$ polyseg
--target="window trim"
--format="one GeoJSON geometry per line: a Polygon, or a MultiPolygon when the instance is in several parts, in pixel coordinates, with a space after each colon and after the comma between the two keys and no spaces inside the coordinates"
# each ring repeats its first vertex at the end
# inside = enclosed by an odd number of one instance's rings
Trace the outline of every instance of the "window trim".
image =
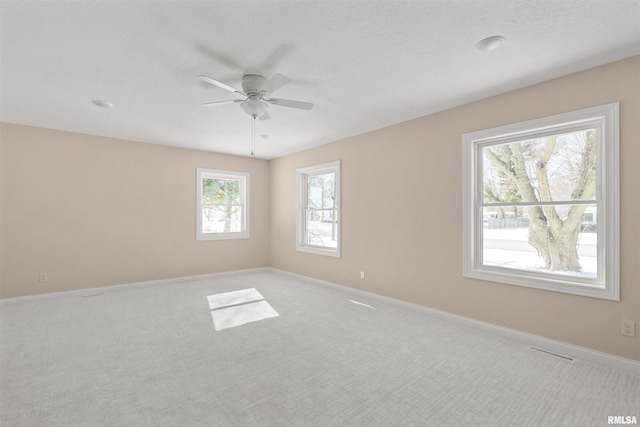
{"type": "Polygon", "coordinates": [[[250,174],[246,172],[231,171],[214,169],[201,168],[197,168],[196,191],[196,240],[200,241],[242,239],[248,239],[250,235],[250,174]],[[202,180],[206,177],[225,179],[236,179],[240,181],[241,191],[242,216],[241,214],[242,231],[236,232],[203,233],[202,229],[202,180]]]}
{"type": "Polygon", "coordinates": [[[297,195],[296,205],[297,215],[296,240],[296,251],[303,252],[340,258],[341,244],[341,212],[340,185],[341,164],[339,160],[329,162],[297,169],[296,171],[297,195]],[[336,248],[309,245],[305,243],[306,221],[305,210],[307,207],[306,193],[307,185],[307,177],[327,173],[335,173],[336,177],[335,182],[335,193],[336,213],[335,217],[336,226],[337,244],[336,248]]]}
{"type": "Polygon", "coordinates": [[[463,276],[470,278],[572,294],[620,301],[619,246],[620,224],[619,199],[619,103],[612,103],[591,108],[464,134],[462,138],[463,182],[463,276]],[[600,280],[591,281],[577,280],[570,276],[548,273],[537,273],[480,264],[480,256],[482,249],[482,226],[481,203],[478,199],[478,187],[482,182],[479,172],[479,149],[491,143],[515,141],[558,129],[568,128],[572,125],[580,126],[595,121],[601,121],[602,137],[597,142],[597,169],[596,199],[598,203],[598,261],[604,270],[600,280]]]}

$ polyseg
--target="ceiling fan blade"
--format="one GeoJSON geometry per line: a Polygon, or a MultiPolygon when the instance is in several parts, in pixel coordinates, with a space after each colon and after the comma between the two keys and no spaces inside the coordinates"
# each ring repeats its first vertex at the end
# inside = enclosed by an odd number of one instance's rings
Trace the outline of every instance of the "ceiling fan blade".
{"type": "Polygon", "coordinates": [[[275,105],[288,107],[302,109],[306,110],[310,110],[313,108],[313,104],[311,103],[299,101],[291,100],[277,98],[273,98],[265,101],[275,105]]]}
{"type": "Polygon", "coordinates": [[[265,82],[260,89],[261,91],[264,90],[268,94],[272,93],[283,86],[289,82],[288,78],[280,74],[276,74],[265,82]]]}
{"type": "Polygon", "coordinates": [[[245,100],[226,100],[224,101],[220,101],[212,102],[202,103],[202,106],[208,107],[211,106],[215,106],[227,104],[232,103],[241,102],[245,100]]]}
{"type": "Polygon", "coordinates": [[[266,120],[270,119],[270,115],[269,115],[268,111],[265,111],[260,117],[259,115],[259,119],[262,120],[266,120]]]}
{"type": "Polygon", "coordinates": [[[214,85],[229,91],[237,93],[246,96],[246,94],[240,90],[232,87],[224,83],[218,81],[209,77],[204,75],[201,75],[197,77],[200,79],[200,80],[214,85]]]}

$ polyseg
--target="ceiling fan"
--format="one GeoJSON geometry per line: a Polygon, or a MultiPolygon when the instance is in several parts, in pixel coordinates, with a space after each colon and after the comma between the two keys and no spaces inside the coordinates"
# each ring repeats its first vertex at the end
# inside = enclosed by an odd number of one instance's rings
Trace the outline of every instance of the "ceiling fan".
{"type": "Polygon", "coordinates": [[[208,102],[201,104],[204,106],[215,106],[233,103],[240,103],[247,114],[251,115],[255,120],[256,116],[262,120],[270,119],[267,110],[270,104],[279,106],[288,107],[306,110],[312,110],[313,103],[277,98],[268,98],[268,96],[289,82],[288,78],[280,74],[275,74],[272,78],[267,80],[265,77],[255,74],[245,74],[242,79],[242,90],[240,90],[207,76],[203,75],[197,76],[202,81],[208,83],[238,94],[245,98],[213,102],[208,102]]]}

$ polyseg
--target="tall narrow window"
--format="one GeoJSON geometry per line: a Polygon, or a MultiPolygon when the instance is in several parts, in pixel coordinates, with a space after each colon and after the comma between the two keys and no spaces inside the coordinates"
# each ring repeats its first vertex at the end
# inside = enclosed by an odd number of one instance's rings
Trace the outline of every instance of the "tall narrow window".
{"type": "Polygon", "coordinates": [[[498,128],[466,134],[463,138],[464,164],[464,275],[469,277],[582,295],[619,300],[619,284],[618,237],[619,233],[618,186],[618,103],[498,128]]]}
{"type": "Polygon", "coordinates": [[[314,166],[297,169],[298,200],[297,251],[340,257],[340,225],[339,221],[340,211],[340,160],[314,166]]]}
{"type": "Polygon", "coordinates": [[[197,231],[196,236],[197,240],[239,239],[249,237],[249,177],[249,173],[205,169],[197,168],[197,231]]]}

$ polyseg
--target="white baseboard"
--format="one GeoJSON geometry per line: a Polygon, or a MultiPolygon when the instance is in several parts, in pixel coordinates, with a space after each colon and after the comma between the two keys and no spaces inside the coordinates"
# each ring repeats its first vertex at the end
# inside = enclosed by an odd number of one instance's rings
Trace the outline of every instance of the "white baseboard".
{"type": "Polygon", "coordinates": [[[198,275],[156,280],[98,287],[85,288],[74,290],[54,292],[32,295],[17,297],[0,299],[0,306],[43,300],[71,297],[84,297],[111,292],[131,289],[173,284],[184,282],[190,282],[218,278],[228,276],[271,271],[266,267],[261,268],[248,269],[198,275]]]}
{"type": "Polygon", "coordinates": [[[567,355],[575,359],[591,362],[631,373],[640,376],[640,362],[630,359],[550,339],[504,327],[415,304],[357,289],[274,268],[268,268],[268,270],[317,285],[333,288],[355,296],[359,295],[404,307],[412,310],[416,310],[432,317],[480,330],[518,341],[530,346],[538,347],[553,352],[567,355]]]}

